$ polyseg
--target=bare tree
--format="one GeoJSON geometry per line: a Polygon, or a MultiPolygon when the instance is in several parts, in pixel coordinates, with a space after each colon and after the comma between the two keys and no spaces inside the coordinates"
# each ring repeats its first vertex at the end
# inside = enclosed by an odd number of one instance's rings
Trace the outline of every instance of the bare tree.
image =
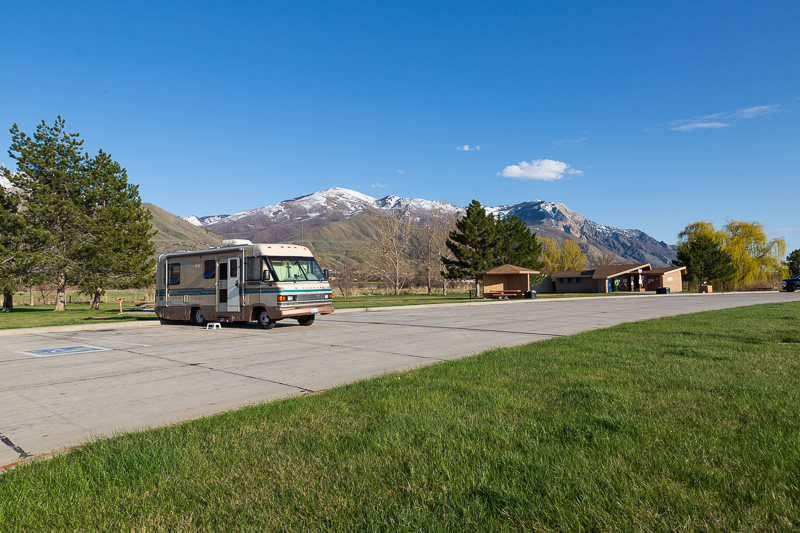
{"type": "Polygon", "coordinates": [[[601,250],[594,254],[591,254],[588,262],[589,266],[595,268],[600,266],[609,265],[621,264],[622,260],[616,253],[606,250],[601,250]]]}
{"type": "Polygon", "coordinates": [[[355,269],[353,263],[347,262],[342,264],[341,268],[337,269],[330,280],[332,286],[341,292],[342,297],[346,298],[351,296],[355,296],[357,292],[358,280],[362,278],[362,273],[355,269]]]}
{"type": "Polygon", "coordinates": [[[443,268],[442,257],[452,257],[452,252],[445,246],[448,236],[455,228],[455,223],[457,219],[457,213],[435,208],[422,216],[419,221],[420,225],[413,234],[412,243],[413,255],[417,262],[419,272],[427,286],[428,294],[432,293],[433,284],[442,284],[444,294],[447,295],[447,280],[442,274],[443,268]]]}
{"type": "Polygon", "coordinates": [[[411,262],[409,255],[411,248],[411,241],[414,228],[407,215],[400,210],[389,210],[385,211],[374,211],[370,217],[369,228],[371,232],[369,243],[363,251],[364,260],[369,269],[371,274],[390,283],[393,288],[395,295],[399,295],[401,289],[405,284],[411,269],[411,262]]]}

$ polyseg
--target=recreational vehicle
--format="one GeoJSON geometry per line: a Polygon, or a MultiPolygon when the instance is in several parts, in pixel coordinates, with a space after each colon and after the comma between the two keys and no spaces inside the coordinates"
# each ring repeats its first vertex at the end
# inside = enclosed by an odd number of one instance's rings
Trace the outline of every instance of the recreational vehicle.
{"type": "Polygon", "coordinates": [[[290,318],[305,326],[312,325],[317,314],[333,313],[332,292],[326,276],[307,247],[290,244],[254,244],[249,241],[236,239],[223,241],[222,246],[198,251],[169,252],[159,257],[157,268],[156,299],[155,313],[163,320],[189,321],[197,325],[204,325],[208,322],[247,322],[255,319],[262,328],[272,329],[279,320],[290,318]]]}

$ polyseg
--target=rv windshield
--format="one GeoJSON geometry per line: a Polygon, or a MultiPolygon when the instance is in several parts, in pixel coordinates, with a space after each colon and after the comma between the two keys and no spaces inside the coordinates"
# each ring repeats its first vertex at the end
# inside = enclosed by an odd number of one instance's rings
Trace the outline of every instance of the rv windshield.
{"type": "Polygon", "coordinates": [[[270,257],[269,260],[277,277],[277,281],[324,281],[325,277],[316,260],[312,257],[270,257]]]}

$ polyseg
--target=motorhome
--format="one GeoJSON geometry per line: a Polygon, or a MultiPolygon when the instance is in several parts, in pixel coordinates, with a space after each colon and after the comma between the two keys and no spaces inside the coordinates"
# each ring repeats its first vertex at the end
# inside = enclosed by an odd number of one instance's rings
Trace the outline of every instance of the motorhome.
{"type": "Polygon", "coordinates": [[[162,321],[189,321],[197,325],[204,325],[210,322],[247,322],[255,319],[262,328],[271,329],[281,319],[296,319],[300,325],[310,326],[318,314],[328,314],[333,312],[332,292],[327,277],[307,247],[293,244],[254,244],[244,239],[223,240],[222,246],[195,251],[169,252],[160,256],[157,265],[156,302],[155,312],[162,321]]]}

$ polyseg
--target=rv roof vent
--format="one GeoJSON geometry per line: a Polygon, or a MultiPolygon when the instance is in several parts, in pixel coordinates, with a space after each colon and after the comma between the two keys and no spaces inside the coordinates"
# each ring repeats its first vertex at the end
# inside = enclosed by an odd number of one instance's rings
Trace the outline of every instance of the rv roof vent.
{"type": "Polygon", "coordinates": [[[245,239],[227,239],[222,241],[221,246],[226,247],[239,246],[246,245],[250,245],[254,244],[250,241],[245,239]]]}

